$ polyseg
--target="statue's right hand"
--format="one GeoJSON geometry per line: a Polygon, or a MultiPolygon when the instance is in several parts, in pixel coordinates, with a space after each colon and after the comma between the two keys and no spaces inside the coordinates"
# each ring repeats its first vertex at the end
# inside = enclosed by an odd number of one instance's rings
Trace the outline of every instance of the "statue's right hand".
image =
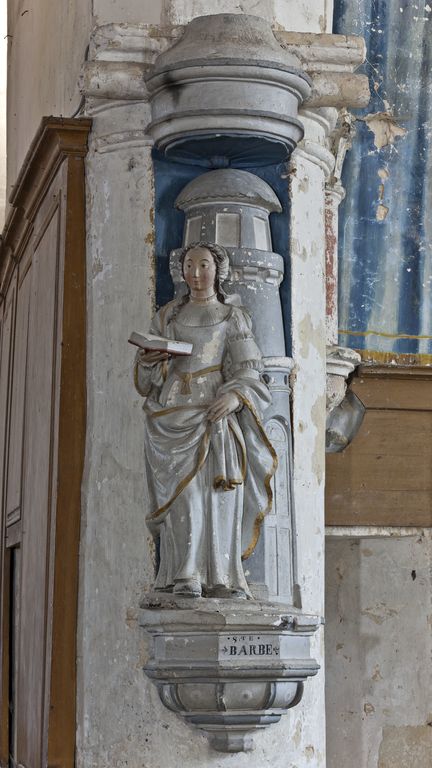
{"type": "Polygon", "coordinates": [[[151,351],[139,350],[136,357],[136,361],[143,365],[148,366],[156,364],[165,360],[168,360],[170,356],[167,352],[151,351]]]}

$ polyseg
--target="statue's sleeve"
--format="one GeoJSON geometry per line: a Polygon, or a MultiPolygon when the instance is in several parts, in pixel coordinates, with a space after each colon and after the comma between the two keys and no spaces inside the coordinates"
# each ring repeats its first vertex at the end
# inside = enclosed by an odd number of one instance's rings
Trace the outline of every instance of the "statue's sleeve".
{"type": "MultiPolygon", "coordinates": [[[[135,387],[140,395],[147,398],[151,392],[156,392],[161,388],[166,376],[166,362],[148,365],[142,363],[139,359],[139,349],[135,355],[134,368],[134,381],[135,387]]],[[[153,318],[150,326],[149,333],[160,336],[164,335],[162,325],[162,311],[160,310],[153,318]]]]}
{"type": "Polygon", "coordinates": [[[261,374],[264,369],[261,352],[254,338],[252,327],[252,320],[246,310],[242,308],[235,308],[231,316],[227,335],[226,352],[224,363],[224,373],[225,383],[221,389],[221,392],[234,391],[239,397],[242,403],[242,407],[247,404],[261,415],[271,402],[271,396],[267,386],[261,378],[261,374]]]}
{"type": "Polygon", "coordinates": [[[245,309],[236,308],[233,313],[229,327],[227,339],[227,354],[228,364],[230,368],[230,378],[245,375],[258,379],[263,369],[262,357],[261,352],[255,340],[252,329],[252,321],[250,316],[245,309]]]}

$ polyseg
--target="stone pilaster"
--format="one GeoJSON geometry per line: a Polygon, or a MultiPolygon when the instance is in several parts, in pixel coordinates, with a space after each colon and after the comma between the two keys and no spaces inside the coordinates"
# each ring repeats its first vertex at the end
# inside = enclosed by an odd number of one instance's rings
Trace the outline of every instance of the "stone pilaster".
{"type": "MultiPolygon", "coordinates": [[[[148,590],[153,574],[151,545],[144,521],[146,502],[140,402],[134,398],[130,375],[133,354],[126,343],[131,329],[147,329],[154,302],[154,259],[152,143],[146,131],[151,118],[145,81],[158,54],[172,46],[183,30],[177,26],[161,28],[140,24],[110,24],[95,30],[82,81],[87,111],[94,121],[87,166],[88,220],[88,436],[83,498],[81,558],[77,767],[81,768],[154,764],[173,768],[182,763],[219,768],[226,759],[209,752],[202,735],[188,731],[177,717],[162,706],[155,688],[142,676],[142,668],[149,660],[148,648],[137,625],[137,608],[142,593],[148,590]]],[[[294,491],[298,518],[297,533],[298,567],[303,610],[321,616],[323,609],[323,493],[325,406],[325,185],[334,164],[327,139],[337,113],[328,107],[357,103],[360,81],[352,80],[354,65],[345,63],[358,56],[358,46],[341,36],[301,35],[284,42],[304,51],[302,65],[313,79],[312,98],[301,117],[306,130],[305,138],[293,157],[291,171],[292,341],[295,371],[292,377],[294,425],[294,491]],[[306,66],[307,50],[312,51],[313,67],[306,66]]],[[[275,738],[289,744],[291,762],[301,768],[308,768],[311,753],[317,765],[325,765],[324,682],[322,673],[306,686],[304,700],[275,729],[258,734],[255,754],[235,757],[236,768],[261,768],[268,763],[275,768],[286,766],[286,752],[275,747],[275,738]]],[[[319,662],[323,655],[323,639],[320,633],[313,640],[311,651],[319,662]]],[[[165,16],[167,21],[188,19],[189,10],[182,15],[165,16]]]]}
{"type": "Polygon", "coordinates": [[[338,218],[339,206],[345,195],[345,191],[341,181],[342,169],[346,154],[350,148],[355,134],[354,119],[345,108],[339,111],[337,123],[329,138],[331,148],[335,158],[334,168],[326,184],[325,215],[326,239],[326,317],[327,361],[327,412],[328,418],[343,401],[347,390],[347,380],[361,360],[360,355],[352,349],[338,346],[338,218]]]}
{"type": "MultiPolygon", "coordinates": [[[[149,106],[139,88],[139,76],[132,75],[143,63],[130,60],[129,55],[138,56],[135,36],[125,39],[124,29],[111,26],[96,30],[82,81],[86,113],[94,119],[86,165],[87,187],[87,424],[86,464],[82,493],[82,517],[78,649],[77,766],[139,765],[150,760],[142,725],[153,718],[151,698],[146,693],[139,659],[143,652],[138,633],[134,630],[140,594],[149,586],[153,575],[150,537],[144,524],[145,486],[143,475],[144,463],[140,398],[134,396],[131,368],[134,353],[127,341],[130,331],[148,327],[154,304],[154,204],[151,141],[144,131],[150,118],[149,106]]],[[[155,750],[157,738],[151,741],[155,750]]]]}
{"type": "MultiPolygon", "coordinates": [[[[326,380],[325,331],[325,183],[333,167],[334,159],[326,144],[326,138],[334,119],[334,111],[306,109],[299,113],[305,128],[305,137],[291,157],[290,172],[291,327],[294,370],[292,375],[293,425],[294,503],[297,510],[302,511],[297,516],[297,551],[299,580],[303,609],[317,611],[322,615],[324,610],[324,485],[326,380]]],[[[325,736],[325,714],[324,679],[321,675],[310,682],[301,707],[292,713],[293,729],[302,727],[304,738],[312,738],[324,752],[325,736]],[[312,721],[314,733],[309,729],[312,721]]],[[[312,644],[314,656],[320,662],[323,652],[323,632],[314,637],[312,644]]]]}

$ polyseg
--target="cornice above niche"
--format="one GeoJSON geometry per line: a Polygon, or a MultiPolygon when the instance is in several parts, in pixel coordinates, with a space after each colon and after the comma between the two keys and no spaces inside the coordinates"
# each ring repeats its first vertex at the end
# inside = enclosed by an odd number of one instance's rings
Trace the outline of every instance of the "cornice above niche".
{"type": "MultiPolygon", "coordinates": [[[[89,50],[89,59],[84,65],[80,80],[80,88],[86,99],[86,113],[91,114],[109,107],[108,101],[115,100],[117,104],[133,101],[149,102],[149,91],[146,80],[151,76],[156,59],[177,44],[186,28],[182,26],[158,26],[147,24],[116,23],[103,25],[94,29],[89,50]]],[[[355,108],[366,106],[369,101],[368,78],[364,75],[354,73],[364,60],[365,46],[362,38],[355,36],[293,32],[274,29],[273,33],[276,44],[289,61],[294,62],[311,78],[311,90],[305,95],[304,106],[311,108],[329,106],[355,108]]]]}

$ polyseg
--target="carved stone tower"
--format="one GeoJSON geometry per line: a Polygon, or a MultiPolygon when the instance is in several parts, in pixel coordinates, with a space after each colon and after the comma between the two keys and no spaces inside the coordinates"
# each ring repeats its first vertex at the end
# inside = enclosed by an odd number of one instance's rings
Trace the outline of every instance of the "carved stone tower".
{"type": "MultiPolygon", "coordinates": [[[[291,359],[286,357],[283,319],[279,288],[284,276],[284,259],[273,251],[269,215],[281,212],[282,208],[276,195],[269,185],[256,175],[241,170],[223,169],[203,174],[186,186],[176,200],[176,206],[185,212],[184,245],[203,240],[223,245],[229,253],[231,265],[231,275],[225,286],[227,293],[239,296],[240,303],[249,310],[254,322],[254,333],[263,355],[265,368],[264,377],[272,393],[272,403],[265,416],[267,432],[278,453],[279,465],[273,484],[273,506],[263,523],[263,529],[256,548],[246,563],[247,578],[256,597],[282,601],[292,605],[294,601],[295,570],[294,523],[292,485],[292,471],[289,376],[292,364],[291,359]]],[[[172,273],[177,278],[177,289],[183,280],[176,266],[178,250],[171,254],[172,273]]]]}

